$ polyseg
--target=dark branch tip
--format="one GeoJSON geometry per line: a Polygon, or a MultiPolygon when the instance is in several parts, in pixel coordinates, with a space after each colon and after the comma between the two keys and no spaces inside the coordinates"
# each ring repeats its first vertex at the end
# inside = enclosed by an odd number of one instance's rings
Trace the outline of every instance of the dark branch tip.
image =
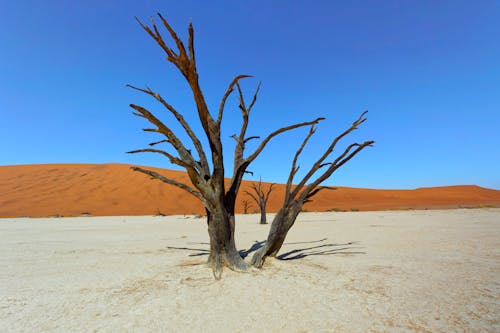
{"type": "Polygon", "coordinates": [[[134,16],[135,20],[142,26],[140,27],[144,27],[144,25],[137,16],[134,16]]]}
{"type": "Polygon", "coordinates": [[[246,78],[252,78],[255,76],[245,74],[241,74],[237,76],[237,80],[238,80],[246,78]]]}

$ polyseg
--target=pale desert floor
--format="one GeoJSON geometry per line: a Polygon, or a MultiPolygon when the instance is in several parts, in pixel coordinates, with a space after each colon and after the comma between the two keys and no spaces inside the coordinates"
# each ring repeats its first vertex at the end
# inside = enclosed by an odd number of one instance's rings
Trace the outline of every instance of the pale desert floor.
{"type": "MultiPolygon", "coordinates": [[[[216,282],[205,265],[208,236],[204,219],[180,216],[160,217],[97,217],[33,219],[0,219],[0,332],[400,332],[500,332],[500,209],[464,209],[463,210],[323,213],[305,213],[300,215],[281,252],[282,260],[270,260],[263,269],[246,274],[225,270],[221,281],[216,282]]],[[[243,250],[264,239],[270,226],[257,225],[258,215],[239,215],[237,227],[237,244],[243,250]]]]}

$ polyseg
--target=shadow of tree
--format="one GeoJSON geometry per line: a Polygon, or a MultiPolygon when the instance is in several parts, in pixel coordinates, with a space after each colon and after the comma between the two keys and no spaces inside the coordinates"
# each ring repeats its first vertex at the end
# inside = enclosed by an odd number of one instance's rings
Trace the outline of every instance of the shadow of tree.
{"type": "MultiPolygon", "coordinates": [[[[167,246],[167,249],[182,250],[193,251],[197,251],[199,252],[189,254],[188,257],[193,257],[209,255],[210,252],[209,249],[194,248],[186,247],[177,247],[167,246]]],[[[255,241],[253,245],[248,249],[244,249],[239,251],[239,253],[242,258],[245,258],[251,253],[258,250],[260,248],[265,244],[265,241],[255,241]]],[[[193,243],[191,244],[196,244],[209,245],[208,243],[193,243]]]]}
{"type": "MultiPolygon", "coordinates": [[[[332,243],[303,248],[295,249],[289,251],[281,254],[277,256],[277,259],[282,260],[293,260],[300,259],[304,258],[308,256],[321,255],[327,255],[342,254],[347,255],[362,254],[366,254],[366,252],[360,251],[348,251],[354,249],[359,249],[362,247],[357,247],[351,246],[358,243],[356,242],[349,242],[344,244],[338,244],[332,243]]],[[[326,238],[322,240],[316,241],[314,243],[320,242],[326,240],[326,238]]],[[[284,245],[295,244],[293,243],[285,243],[284,245]]]]}
{"type": "Polygon", "coordinates": [[[304,244],[308,244],[319,243],[327,240],[327,238],[325,238],[318,240],[314,241],[298,242],[293,242],[285,243],[282,245],[289,245],[304,244]]]}
{"type": "Polygon", "coordinates": [[[265,241],[254,241],[254,243],[248,250],[244,249],[239,251],[240,256],[244,259],[245,258],[251,253],[258,250],[260,248],[267,242],[265,241]]]}
{"type": "Polygon", "coordinates": [[[178,250],[195,251],[199,251],[196,253],[192,253],[187,256],[191,257],[195,257],[200,256],[209,255],[210,251],[207,249],[194,248],[184,247],[176,247],[168,246],[165,248],[169,249],[178,250]]]}
{"type": "MultiPolygon", "coordinates": [[[[362,247],[352,245],[359,243],[354,241],[343,244],[330,243],[296,249],[280,254],[276,258],[280,260],[295,260],[304,258],[308,256],[341,254],[345,255],[366,254],[366,252],[360,251],[349,251],[355,249],[361,249],[362,247]]],[[[177,247],[167,246],[167,249],[193,251],[198,251],[188,255],[189,257],[208,256],[210,252],[209,249],[185,247],[177,247]]],[[[254,241],[254,244],[248,249],[244,249],[239,251],[240,256],[244,259],[250,254],[261,248],[267,241],[254,241]]],[[[283,245],[312,244],[324,242],[328,239],[326,238],[314,241],[284,243],[283,245]]],[[[191,244],[210,245],[207,243],[193,243],[191,244]]]]}

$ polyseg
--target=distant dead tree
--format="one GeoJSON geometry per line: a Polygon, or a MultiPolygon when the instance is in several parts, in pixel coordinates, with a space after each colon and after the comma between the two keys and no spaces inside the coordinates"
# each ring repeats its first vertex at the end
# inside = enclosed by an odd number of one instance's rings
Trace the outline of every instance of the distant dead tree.
{"type": "Polygon", "coordinates": [[[242,200],[243,208],[243,214],[248,214],[248,210],[250,206],[251,208],[251,203],[247,200],[242,200]]]}
{"type": "Polygon", "coordinates": [[[358,128],[359,125],[366,121],[365,115],[368,111],[364,111],[360,116],[348,129],[334,139],[320,158],[316,161],[298,184],[294,186],[292,184],[294,177],[299,169],[297,165],[297,161],[308,141],[315,132],[315,126],[312,124],[310,130],[293,158],[291,170],[286,184],[285,197],[282,206],[273,220],[266,243],[254,253],[251,262],[255,267],[262,267],[266,258],[270,256],[275,257],[282,246],[288,232],[295,222],[298,215],[301,211],[303,205],[319,192],[329,187],[321,187],[320,184],[330,177],[333,173],[366,147],[373,145],[374,141],[366,141],[362,143],[354,143],[349,145],[340,155],[330,162],[324,162],[333,151],[339,141],[347,135],[358,128]],[[324,171],[320,172],[312,182],[308,183],[315,174],[324,167],[324,171]]]}
{"type": "Polygon", "coordinates": [[[166,59],[178,69],[188,83],[196,105],[197,114],[209,145],[209,150],[205,150],[201,142],[181,113],[164,99],[161,95],[148,87],[141,88],[130,85],[127,86],[150,96],[160,103],[169,112],[174,116],[192,142],[195,150],[190,149],[181,141],[176,133],[146,108],[135,104],[129,104],[135,111],[135,115],[145,119],[154,126],[143,131],[157,133],[162,136],[162,140],[150,144],[150,148],[135,150],[128,153],[155,153],[165,156],[173,164],[183,167],[187,172],[192,185],[178,182],[155,171],[136,166],[132,169],[169,184],[181,188],[200,200],[206,209],[210,247],[208,262],[216,279],[220,279],[223,267],[226,266],[235,271],[247,271],[250,267],[241,257],[236,248],[234,237],[235,225],[235,203],[242,179],[248,167],[262,151],[270,140],[281,133],[297,128],[317,124],[322,118],[281,128],[271,133],[261,141],[253,153],[245,156],[245,147],[247,142],[260,137],[246,135],[250,113],[256,101],[260,83],[250,103],[246,104],[239,81],[249,75],[238,75],[230,83],[221,100],[215,117],[211,114],[199,84],[194,44],[194,28],[189,23],[187,48],[166,20],[158,13],[159,18],[175,44],[175,50],[169,46],[161,34],[153,18],[149,27],[136,18],[141,27],[150,35],[166,54],[166,59]],[[221,138],[221,124],[227,99],[236,88],[238,93],[242,120],[239,134],[232,135],[236,142],[234,153],[234,162],[233,173],[228,189],[225,191],[223,149],[221,138]],[[154,147],[164,143],[174,149],[174,154],[154,147]],[[211,165],[208,161],[207,151],[211,159],[211,165]]]}
{"type": "Polygon", "coordinates": [[[260,224],[267,224],[266,213],[266,207],[269,196],[273,189],[274,183],[271,184],[265,193],[264,188],[263,190],[261,179],[257,185],[253,182],[252,187],[253,193],[249,191],[244,192],[251,197],[256,203],[259,207],[261,216],[260,219],[260,224]]]}

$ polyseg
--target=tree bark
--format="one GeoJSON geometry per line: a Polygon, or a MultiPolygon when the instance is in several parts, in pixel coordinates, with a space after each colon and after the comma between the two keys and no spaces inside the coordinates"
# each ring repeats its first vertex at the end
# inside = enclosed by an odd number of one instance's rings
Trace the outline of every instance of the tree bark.
{"type": "Polygon", "coordinates": [[[263,205],[261,202],[260,209],[260,216],[261,214],[260,220],[260,224],[267,224],[266,209],[266,204],[264,201],[263,205]]]}
{"type": "Polygon", "coordinates": [[[301,204],[294,202],[288,207],[280,209],[274,218],[272,223],[265,245],[255,252],[251,260],[251,265],[261,269],[267,257],[276,257],[286,238],[288,232],[294,224],[302,206],[301,204]]]}
{"type": "Polygon", "coordinates": [[[234,221],[231,221],[231,216],[223,206],[218,206],[216,210],[210,211],[207,216],[208,226],[208,232],[210,240],[210,254],[207,263],[212,269],[215,279],[220,279],[222,274],[223,267],[226,266],[234,271],[243,272],[247,272],[251,267],[242,258],[237,250],[234,239],[234,221]]]}

